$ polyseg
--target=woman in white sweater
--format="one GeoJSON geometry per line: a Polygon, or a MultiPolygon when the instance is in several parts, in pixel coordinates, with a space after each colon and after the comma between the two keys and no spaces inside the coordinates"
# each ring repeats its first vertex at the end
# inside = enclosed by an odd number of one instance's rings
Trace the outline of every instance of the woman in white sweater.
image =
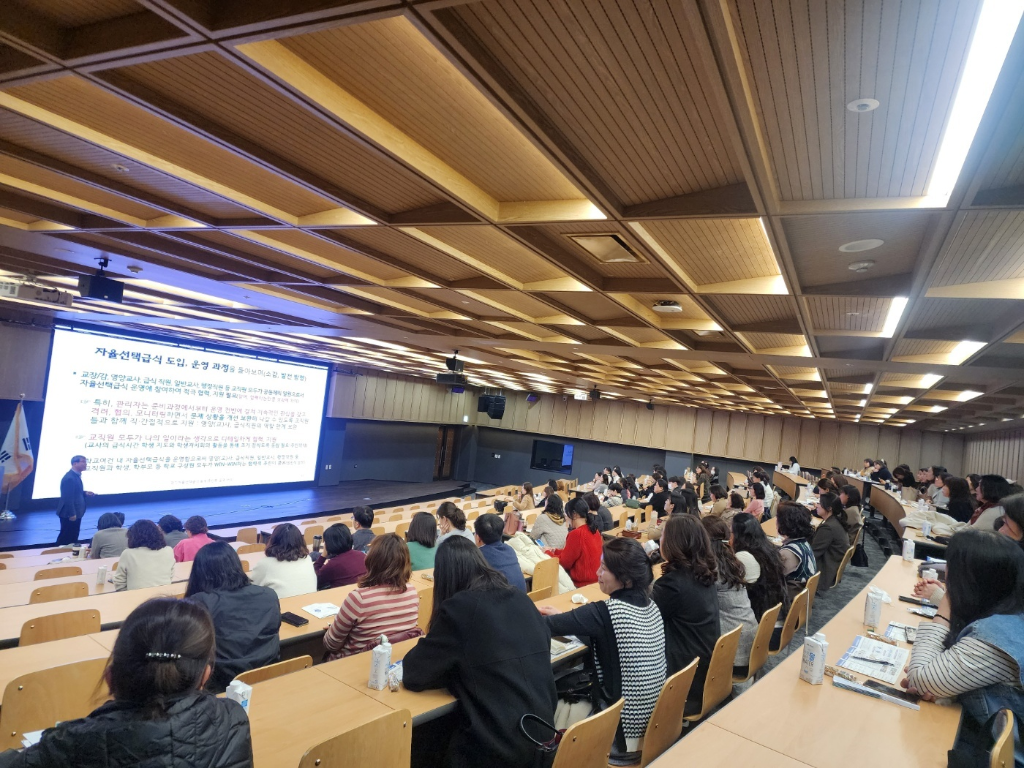
{"type": "Polygon", "coordinates": [[[563,503],[560,497],[556,495],[549,495],[543,513],[539,514],[529,532],[529,536],[535,541],[543,541],[543,545],[546,549],[555,550],[564,548],[569,529],[565,519],[563,503]]]}
{"type": "Polygon", "coordinates": [[[117,568],[113,575],[113,583],[117,591],[168,585],[172,582],[175,561],[172,548],[167,545],[162,531],[153,521],[143,519],[135,522],[127,531],[127,547],[120,555],[117,568]]]}
{"type": "Polygon", "coordinates": [[[251,578],[252,583],[273,589],[280,599],[310,593],[317,592],[317,576],[301,531],[294,524],[286,523],[275,527],[265,551],[265,558],[259,560],[252,570],[251,578]]]}

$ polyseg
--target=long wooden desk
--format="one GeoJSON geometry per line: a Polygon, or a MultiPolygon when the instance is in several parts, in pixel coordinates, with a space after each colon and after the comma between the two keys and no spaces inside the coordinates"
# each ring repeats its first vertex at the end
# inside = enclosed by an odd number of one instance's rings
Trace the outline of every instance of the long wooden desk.
{"type": "MultiPolygon", "coordinates": [[[[797,651],[749,689],[709,719],[711,725],[787,757],[816,768],[851,768],[879,758],[893,765],[910,765],[925,768],[945,766],[959,723],[960,707],[923,702],[919,712],[832,687],[829,677],[822,686],[812,686],[798,679],[802,655],[797,651]]],[[[881,627],[894,620],[909,623],[915,619],[897,599],[900,594],[909,594],[916,579],[918,562],[907,562],[892,556],[870,584],[885,590],[893,599],[893,605],[882,605],[881,627]]],[[[829,643],[828,661],[833,664],[846,650],[856,635],[864,635],[863,612],[866,587],[822,629],[829,643]]],[[[703,740],[696,743],[697,753],[691,754],[690,737],[684,738],[660,759],[668,764],[701,765],[703,740]]],[[[722,742],[722,753],[727,753],[728,745],[738,743],[733,739],[722,742]]]]}
{"type": "Polygon", "coordinates": [[[803,477],[780,470],[773,471],[773,483],[776,488],[790,496],[793,500],[799,498],[800,492],[800,488],[810,483],[803,477]]]}
{"type": "Polygon", "coordinates": [[[747,475],[741,472],[727,472],[727,490],[737,486],[746,486],[748,479],[747,475]]]}
{"type": "Polygon", "coordinates": [[[871,506],[890,522],[897,532],[901,531],[900,522],[906,515],[902,500],[898,494],[894,493],[877,484],[871,483],[870,502],[871,506]]]}
{"type": "MultiPolygon", "coordinates": [[[[699,725],[681,741],[664,753],[653,764],[659,768],[695,768],[735,768],[739,766],[749,766],[753,768],[806,768],[806,764],[723,729],[709,722],[699,725]]],[[[789,725],[780,723],[779,728],[789,725]]]]}

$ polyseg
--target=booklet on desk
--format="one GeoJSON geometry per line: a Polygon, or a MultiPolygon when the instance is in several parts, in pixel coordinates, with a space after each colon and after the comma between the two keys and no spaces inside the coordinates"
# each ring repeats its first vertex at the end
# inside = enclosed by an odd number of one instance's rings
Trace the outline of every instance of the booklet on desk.
{"type": "Polygon", "coordinates": [[[339,607],[330,603],[317,603],[306,606],[301,609],[309,613],[318,619],[323,619],[335,615],[340,611],[339,607]]]}
{"type": "Polygon", "coordinates": [[[865,686],[859,683],[850,681],[839,677],[833,677],[833,686],[865,695],[902,706],[914,710],[920,710],[920,705],[885,693],[865,686]]]}

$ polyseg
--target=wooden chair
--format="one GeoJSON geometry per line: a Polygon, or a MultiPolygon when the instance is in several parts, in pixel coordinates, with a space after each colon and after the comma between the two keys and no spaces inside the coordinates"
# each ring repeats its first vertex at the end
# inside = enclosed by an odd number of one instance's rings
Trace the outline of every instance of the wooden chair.
{"type": "Polygon", "coordinates": [[[21,630],[19,641],[19,646],[32,645],[72,637],[97,633],[101,631],[100,613],[96,610],[81,610],[38,617],[24,623],[21,630]]]}
{"type": "Polygon", "coordinates": [[[89,596],[89,584],[85,582],[73,582],[70,583],[40,587],[33,590],[30,595],[29,604],[51,602],[89,596]]]}
{"type": "Polygon", "coordinates": [[[385,534],[385,529],[383,525],[375,525],[371,527],[371,529],[375,536],[380,536],[385,534]]]}
{"type": "Polygon", "coordinates": [[[58,547],[44,550],[39,553],[41,555],[47,555],[68,553],[74,550],[70,547],[58,547]]]}
{"type": "Polygon", "coordinates": [[[550,586],[539,589],[535,589],[527,594],[534,603],[547,599],[551,597],[552,590],[550,586]]]}
{"type": "Polygon", "coordinates": [[[311,525],[303,530],[303,534],[306,545],[312,545],[314,537],[318,535],[322,536],[324,529],[324,525],[311,525]]]}
{"type": "Polygon", "coordinates": [[[1013,737],[1014,715],[1010,709],[1003,709],[998,712],[995,719],[995,728],[1000,730],[990,754],[990,768],[1014,768],[1014,741],[1013,737]]]}
{"type": "Polygon", "coordinates": [[[251,685],[308,668],[312,666],[312,659],[310,655],[305,655],[254,669],[239,674],[233,679],[251,685]]]}
{"type": "Polygon", "coordinates": [[[0,559],[12,558],[15,556],[11,553],[0,553],[0,559]]]}
{"type": "Polygon", "coordinates": [[[408,709],[389,712],[360,726],[334,736],[307,750],[299,762],[299,768],[339,768],[343,766],[359,766],[363,768],[391,768],[411,765],[412,716],[408,709]]]}
{"type": "Polygon", "coordinates": [[[329,517],[327,518],[327,522],[331,523],[336,522],[341,522],[344,518],[345,517],[338,515],[340,516],[335,516],[329,517]]]}
{"type": "Polygon", "coordinates": [[[405,516],[403,513],[396,513],[398,514],[393,514],[388,518],[388,522],[394,522],[403,520],[405,516]]]}
{"type": "Polygon", "coordinates": [[[563,504],[568,502],[568,492],[560,490],[555,493],[563,500],[563,504]]]}
{"type": "Polygon", "coordinates": [[[5,688],[2,711],[0,709],[0,749],[21,749],[24,733],[52,727],[58,722],[84,717],[109,698],[109,692],[102,676],[108,660],[106,656],[28,673],[12,679],[5,688]]]}
{"type": "Polygon", "coordinates": [[[238,555],[262,552],[266,550],[266,543],[252,543],[238,547],[236,551],[238,555]]]}
{"type": "Polygon", "coordinates": [[[425,632],[427,631],[432,613],[433,605],[433,589],[419,591],[419,604],[417,626],[425,632]]]}
{"type": "Polygon", "coordinates": [[[645,768],[667,750],[680,736],[684,711],[688,695],[696,670],[698,662],[695,658],[688,666],[671,676],[665,681],[646,729],[639,768],[645,768]]]}
{"type": "Polygon", "coordinates": [[[778,646],[774,648],[769,648],[769,655],[774,656],[778,654],[789,645],[793,638],[802,616],[806,616],[806,605],[808,598],[808,591],[805,587],[792,601],[789,612],[783,626],[778,646]]]}
{"type": "Polygon", "coordinates": [[[241,562],[243,572],[248,573],[250,570],[250,565],[248,561],[243,559],[239,562],[241,562]]]}
{"type": "Polygon", "coordinates": [[[467,522],[473,522],[478,518],[480,514],[480,510],[474,510],[466,513],[467,522]]]}
{"type": "Polygon", "coordinates": [[[4,563],[0,562],[0,570],[5,570],[7,566],[4,563]]]}
{"type": "Polygon", "coordinates": [[[539,514],[538,512],[533,512],[525,515],[525,523],[527,528],[531,528],[535,523],[538,518],[539,514]]]}
{"type": "Polygon", "coordinates": [[[249,544],[256,544],[258,541],[258,530],[254,527],[250,527],[248,528],[243,528],[239,529],[236,535],[236,542],[243,542],[249,544]]]}
{"type": "Polygon", "coordinates": [[[585,768],[606,764],[620,719],[625,700],[621,697],[617,702],[602,711],[575,723],[566,730],[561,740],[551,768],[585,768]]]}
{"type": "Polygon", "coordinates": [[[732,672],[739,643],[742,626],[738,626],[722,635],[716,643],[710,660],[703,693],[702,706],[700,712],[690,715],[684,715],[684,720],[691,722],[699,721],[709,714],[732,694],[733,677],[732,672]]]}
{"type": "Polygon", "coordinates": [[[38,570],[34,576],[34,580],[42,580],[72,576],[78,576],[82,575],[82,568],[78,566],[66,566],[62,567],[58,567],[38,570]]]}
{"type": "Polygon", "coordinates": [[[806,618],[802,623],[809,626],[810,619],[818,584],[822,573],[818,571],[810,577],[806,583],[806,588],[808,592],[808,597],[806,613],[806,618]]]}
{"type": "Polygon", "coordinates": [[[306,520],[302,521],[299,525],[301,526],[312,525],[316,525],[320,522],[316,519],[312,519],[310,520],[306,520]]]}
{"type": "Polygon", "coordinates": [[[758,626],[753,642],[749,658],[747,674],[743,676],[733,675],[733,683],[741,683],[754,677],[762,669],[768,658],[769,646],[776,622],[781,611],[782,603],[778,604],[764,612],[758,626]]]}
{"type": "Polygon", "coordinates": [[[546,588],[551,588],[551,595],[557,595],[559,588],[559,562],[557,558],[548,558],[537,563],[534,569],[532,580],[532,589],[535,591],[546,588]]]}
{"type": "Polygon", "coordinates": [[[629,516],[629,510],[623,510],[618,517],[618,527],[625,529],[629,516]]]}
{"type": "Polygon", "coordinates": [[[834,587],[839,585],[841,581],[846,568],[852,558],[856,548],[852,546],[847,549],[837,571],[833,586],[834,587]]]}
{"type": "MultiPolygon", "coordinates": [[[[393,514],[394,513],[402,513],[406,510],[404,506],[399,506],[392,509],[393,514]]],[[[410,510],[414,508],[410,507],[410,510]]]]}

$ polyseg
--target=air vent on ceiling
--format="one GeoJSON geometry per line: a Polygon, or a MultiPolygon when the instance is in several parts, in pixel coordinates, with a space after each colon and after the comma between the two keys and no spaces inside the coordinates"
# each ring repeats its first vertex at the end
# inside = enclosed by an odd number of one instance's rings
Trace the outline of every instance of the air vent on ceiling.
{"type": "Polygon", "coordinates": [[[569,237],[601,263],[642,263],[646,260],[641,256],[619,235],[612,233],[604,234],[569,235],[569,237]]]}

